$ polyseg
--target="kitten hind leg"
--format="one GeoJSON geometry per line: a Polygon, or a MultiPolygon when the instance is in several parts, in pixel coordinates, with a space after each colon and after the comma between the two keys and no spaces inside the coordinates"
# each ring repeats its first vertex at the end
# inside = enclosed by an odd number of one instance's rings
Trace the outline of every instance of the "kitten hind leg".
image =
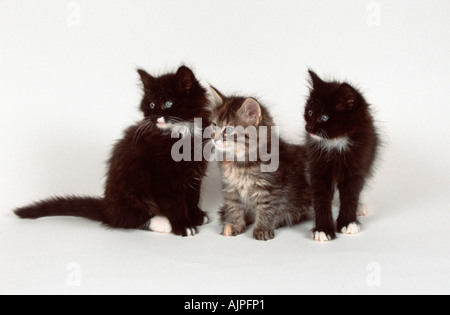
{"type": "Polygon", "coordinates": [[[368,216],[370,215],[370,211],[368,206],[366,202],[363,200],[361,201],[360,201],[358,205],[357,216],[362,217],[368,216]]]}
{"type": "MultiPolygon", "coordinates": [[[[360,217],[365,217],[370,215],[370,211],[369,207],[365,201],[363,200],[361,201],[360,201],[358,205],[357,216],[360,217]]],[[[332,203],[333,207],[335,207],[339,208],[340,204],[340,202],[339,198],[335,196],[332,203]]]]}
{"type": "Polygon", "coordinates": [[[155,216],[149,221],[148,225],[148,229],[151,231],[164,234],[170,234],[172,231],[172,227],[167,217],[163,216],[155,216]]]}

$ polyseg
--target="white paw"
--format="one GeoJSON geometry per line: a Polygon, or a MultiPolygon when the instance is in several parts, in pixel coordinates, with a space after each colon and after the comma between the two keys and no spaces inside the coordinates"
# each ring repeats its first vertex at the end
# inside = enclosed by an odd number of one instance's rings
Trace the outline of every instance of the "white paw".
{"type": "Polygon", "coordinates": [[[366,203],[361,202],[358,207],[357,214],[357,216],[364,217],[369,215],[370,213],[369,209],[366,203]]]}
{"type": "Polygon", "coordinates": [[[330,242],[332,239],[332,237],[324,232],[317,231],[313,233],[313,239],[318,242],[330,242]]]}
{"type": "Polygon", "coordinates": [[[149,225],[149,230],[159,233],[168,234],[172,232],[172,227],[167,217],[161,216],[155,216],[150,220],[149,225]]]}
{"type": "Polygon", "coordinates": [[[354,235],[359,234],[360,230],[360,226],[356,223],[351,223],[347,226],[342,228],[341,233],[348,235],[354,235]]]}
{"type": "Polygon", "coordinates": [[[195,236],[196,234],[196,230],[193,228],[186,228],[186,236],[195,236]]]}

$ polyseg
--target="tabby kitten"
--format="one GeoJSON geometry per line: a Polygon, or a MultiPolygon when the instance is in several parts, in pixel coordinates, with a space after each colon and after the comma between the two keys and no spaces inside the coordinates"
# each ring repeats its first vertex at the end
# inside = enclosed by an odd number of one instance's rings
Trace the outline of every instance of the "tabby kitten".
{"type": "Polygon", "coordinates": [[[194,118],[202,118],[205,128],[209,125],[211,110],[207,90],[201,86],[190,69],[182,65],[177,72],[157,77],[152,76],[143,70],[137,70],[143,83],[144,93],[140,108],[144,116],[143,120],[125,130],[123,139],[117,142],[109,159],[105,192],[103,198],[83,197],[60,197],[42,201],[14,211],[21,218],[34,218],[63,215],[84,217],[102,222],[112,228],[139,229],[151,230],[185,236],[194,235],[197,231],[197,226],[204,224],[207,220],[206,213],[198,207],[201,183],[206,171],[207,163],[204,159],[197,162],[182,161],[177,163],[172,159],[171,148],[179,139],[171,138],[172,131],[183,130],[184,136],[191,137],[194,118]]]}
{"type": "Polygon", "coordinates": [[[361,230],[357,217],[358,207],[361,207],[360,196],[367,179],[371,175],[379,144],[379,139],[370,110],[369,105],[359,91],[347,83],[331,82],[325,82],[317,74],[310,70],[311,86],[310,95],[306,104],[304,117],[306,121],[307,141],[307,148],[310,164],[311,183],[313,192],[313,202],[316,218],[316,225],[313,231],[313,238],[317,241],[330,241],[336,237],[332,213],[332,200],[336,187],[339,191],[340,203],[340,209],[337,221],[337,231],[346,234],[357,234],[361,230]]]}
{"type": "Polygon", "coordinates": [[[275,229],[283,226],[294,225],[306,218],[311,202],[310,188],[306,178],[305,167],[306,153],[304,147],[289,144],[273,136],[275,129],[273,120],[266,108],[253,98],[235,97],[225,97],[218,91],[213,89],[216,99],[217,106],[213,115],[215,120],[216,132],[213,136],[213,142],[218,152],[227,155],[219,161],[225,198],[225,204],[220,211],[223,228],[223,236],[235,236],[245,232],[248,225],[254,223],[253,237],[258,240],[267,240],[275,238],[275,229]],[[267,159],[267,154],[279,160],[278,168],[262,170],[272,162],[267,159]],[[264,147],[271,148],[270,153],[260,149],[264,147]],[[230,160],[230,153],[234,153],[234,158],[230,160]]]}

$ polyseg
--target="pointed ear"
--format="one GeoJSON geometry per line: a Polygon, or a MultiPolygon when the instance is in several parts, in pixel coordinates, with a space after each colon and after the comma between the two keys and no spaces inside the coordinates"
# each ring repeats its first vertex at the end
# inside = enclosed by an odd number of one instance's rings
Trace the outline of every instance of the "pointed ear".
{"type": "Polygon", "coordinates": [[[219,106],[223,105],[224,99],[224,97],[215,87],[211,86],[210,87],[213,97],[213,104],[218,107],[219,106]]]}
{"type": "Polygon", "coordinates": [[[310,81],[313,88],[315,88],[323,84],[324,82],[313,70],[309,69],[308,72],[311,80],[310,81]]]}
{"type": "Polygon", "coordinates": [[[144,86],[144,88],[148,88],[153,85],[155,78],[149,74],[144,70],[142,69],[138,69],[137,71],[140,76],[142,82],[144,86]]]}
{"type": "Polygon", "coordinates": [[[194,74],[190,69],[185,66],[181,66],[178,70],[176,74],[176,78],[178,83],[178,88],[180,92],[183,92],[189,95],[193,87],[197,82],[197,81],[194,74]]]}
{"type": "Polygon", "coordinates": [[[262,117],[261,107],[258,102],[254,99],[252,98],[247,98],[239,110],[238,113],[243,120],[250,125],[257,126],[260,124],[262,117]]]}
{"type": "Polygon", "coordinates": [[[339,111],[351,111],[356,105],[356,97],[355,90],[349,85],[345,83],[339,87],[336,109],[339,111]]]}

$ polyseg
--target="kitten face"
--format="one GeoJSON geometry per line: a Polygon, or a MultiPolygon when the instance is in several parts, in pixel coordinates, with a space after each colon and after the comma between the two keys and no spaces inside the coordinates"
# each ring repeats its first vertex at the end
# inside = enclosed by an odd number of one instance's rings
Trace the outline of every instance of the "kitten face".
{"type": "Polygon", "coordinates": [[[306,131],[310,134],[312,138],[319,141],[325,139],[329,140],[334,139],[345,138],[356,132],[361,119],[364,119],[365,108],[365,104],[360,95],[353,87],[345,83],[341,84],[334,82],[326,82],[322,80],[311,70],[310,73],[312,86],[309,98],[306,104],[304,116],[306,123],[306,131]]]}
{"type": "Polygon", "coordinates": [[[258,132],[257,128],[261,122],[262,116],[261,106],[252,98],[247,98],[237,97],[227,98],[220,96],[214,89],[213,91],[216,95],[216,99],[220,99],[220,106],[216,108],[213,119],[214,121],[213,125],[215,132],[213,135],[212,140],[216,149],[227,154],[227,156],[234,156],[239,161],[246,161],[251,156],[256,158],[258,146],[258,132]]]}
{"type": "Polygon", "coordinates": [[[188,126],[194,122],[194,118],[201,118],[209,121],[210,111],[208,107],[209,102],[206,95],[206,91],[200,84],[195,77],[193,72],[188,68],[182,65],[175,74],[169,74],[155,78],[143,70],[139,69],[138,72],[141,77],[144,88],[144,96],[142,100],[140,108],[146,119],[148,119],[159,129],[165,131],[170,131],[181,126],[188,126]]]}

